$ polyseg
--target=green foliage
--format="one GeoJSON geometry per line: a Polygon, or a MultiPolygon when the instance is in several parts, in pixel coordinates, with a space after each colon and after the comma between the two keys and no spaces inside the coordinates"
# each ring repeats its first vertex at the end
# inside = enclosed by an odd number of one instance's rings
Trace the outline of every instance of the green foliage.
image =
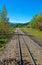
{"type": "Polygon", "coordinates": [[[11,25],[9,22],[9,18],[7,16],[7,11],[5,6],[3,6],[1,11],[0,12],[0,34],[5,34],[3,33],[8,34],[6,33],[10,31],[9,30],[13,29],[12,23],[11,25]]]}
{"type": "Polygon", "coordinates": [[[28,23],[20,23],[12,25],[16,28],[17,27],[21,28],[24,27],[25,27],[29,25],[29,21],[28,23]]]}
{"type": "Polygon", "coordinates": [[[3,47],[4,45],[8,41],[8,39],[10,39],[9,36],[7,35],[6,34],[12,34],[14,30],[14,28],[13,25],[9,23],[9,18],[7,17],[7,11],[5,6],[2,7],[2,10],[0,11],[0,48],[3,47]],[[5,34],[5,35],[4,35],[5,34]]]}
{"type": "Polygon", "coordinates": [[[4,44],[6,42],[6,38],[5,38],[1,36],[0,37],[0,44],[4,44]]]}
{"type": "Polygon", "coordinates": [[[27,28],[26,27],[24,28],[25,27],[22,28],[20,29],[26,32],[31,35],[35,36],[37,39],[42,40],[42,31],[38,30],[39,29],[27,28]]]}
{"type": "Polygon", "coordinates": [[[7,14],[6,7],[4,6],[2,7],[1,16],[1,20],[2,22],[6,22],[7,18],[7,14]]]}
{"type": "Polygon", "coordinates": [[[34,28],[42,30],[42,14],[37,14],[39,15],[34,15],[30,22],[31,23],[31,27],[34,28]]]}

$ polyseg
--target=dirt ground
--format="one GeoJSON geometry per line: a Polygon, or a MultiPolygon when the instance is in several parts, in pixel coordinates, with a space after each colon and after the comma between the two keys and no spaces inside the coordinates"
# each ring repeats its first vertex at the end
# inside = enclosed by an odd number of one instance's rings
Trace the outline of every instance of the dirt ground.
{"type": "MultiPolygon", "coordinates": [[[[7,59],[8,58],[12,58],[16,59],[16,51],[18,54],[18,47],[17,49],[18,43],[18,38],[15,34],[9,43],[8,43],[4,49],[2,54],[0,56],[0,60],[7,59]]],[[[42,65],[42,47],[41,47],[32,40],[27,36],[23,36],[27,44],[28,45],[31,52],[35,60],[38,65],[42,65]]],[[[24,34],[23,32],[18,29],[18,32],[21,34],[21,33],[24,34]]],[[[17,31],[17,30],[15,31],[16,33],[17,31]]],[[[21,41],[21,36],[20,39],[21,41]]]]}

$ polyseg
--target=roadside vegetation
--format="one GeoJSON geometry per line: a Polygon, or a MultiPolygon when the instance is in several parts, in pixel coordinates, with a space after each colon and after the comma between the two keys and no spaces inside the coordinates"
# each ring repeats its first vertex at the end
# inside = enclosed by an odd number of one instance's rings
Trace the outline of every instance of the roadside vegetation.
{"type": "Polygon", "coordinates": [[[42,31],[42,13],[34,15],[30,22],[30,24],[29,24],[31,28],[38,29],[42,31]]]}
{"type": "Polygon", "coordinates": [[[21,29],[31,35],[35,36],[37,39],[42,40],[42,31],[36,29],[30,28],[25,28],[27,27],[23,28],[25,27],[21,28],[21,29]]]}
{"type": "Polygon", "coordinates": [[[10,37],[8,36],[9,34],[13,34],[14,31],[16,29],[14,28],[13,24],[11,24],[9,23],[9,18],[7,17],[7,11],[5,6],[2,7],[2,10],[0,10],[0,51],[3,49],[4,46],[4,47],[7,41],[9,41],[10,37]],[[8,34],[8,35],[7,35],[8,34]]]}
{"type": "Polygon", "coordinates": [[[23,27],[21,29],[26,32],[28,32],[28,33],[33,35],[39,39],[42,40],[42,13],[38,14],[37,14],[33,16],[29,23],[28,23],[23,27]]]}

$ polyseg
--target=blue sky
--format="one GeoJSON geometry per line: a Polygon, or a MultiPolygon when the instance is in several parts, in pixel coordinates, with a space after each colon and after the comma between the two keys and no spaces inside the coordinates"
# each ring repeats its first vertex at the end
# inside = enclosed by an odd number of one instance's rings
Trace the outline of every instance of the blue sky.
{"type": "Polygon", "coordinates": [[[24,23],[29,22],[33,15],[41,12],[39,11],[42,10],[42,0],[0,0],[0,10],[1,10],[3,5],[6,5],[7,10],[8,14],[9,19],[10,17],[10,22],[13,23],[24,23]]]}

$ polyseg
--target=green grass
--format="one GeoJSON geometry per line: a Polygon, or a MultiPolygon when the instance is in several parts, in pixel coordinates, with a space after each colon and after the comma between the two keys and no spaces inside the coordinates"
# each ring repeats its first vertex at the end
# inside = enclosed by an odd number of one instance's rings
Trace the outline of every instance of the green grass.
{"type": "Polygon", "coordinates": [[[5,45],[7,41],[7,38],[3,37],[5,36],[0,36],[0,51],[1,53],[2,49],[5,45]]]}
{"type": "Polygon", "coordinates": [[[22,30],[30,34],[35,36],[37,38],[41,40],[42,40],[42,31],[36,29],[28,28],[21,28],[22,30]]]}

